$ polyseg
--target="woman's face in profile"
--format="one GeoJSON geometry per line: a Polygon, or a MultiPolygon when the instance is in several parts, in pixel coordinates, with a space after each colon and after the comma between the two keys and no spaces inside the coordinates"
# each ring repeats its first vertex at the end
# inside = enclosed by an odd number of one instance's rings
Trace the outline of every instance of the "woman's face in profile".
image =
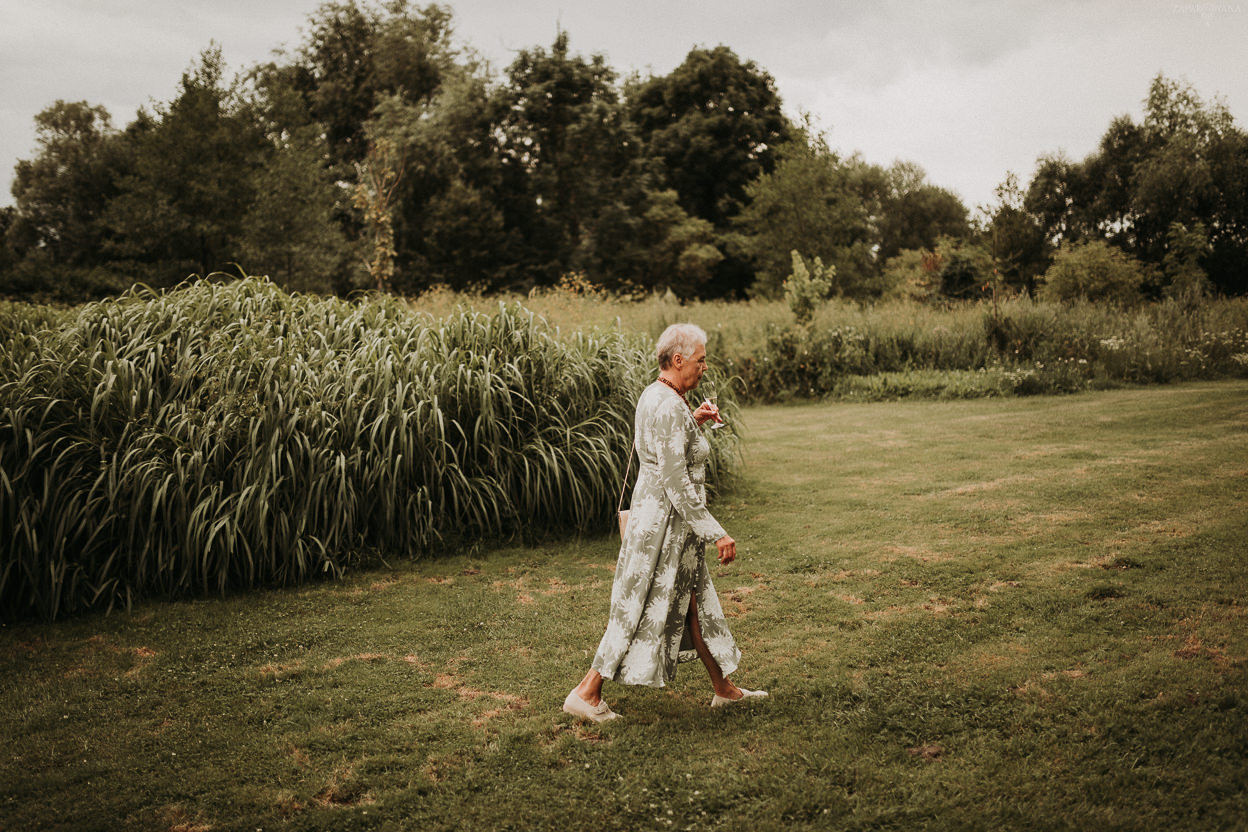
{"type": "Polygon", "coordinates": [[[677,368],[677,373],[683,390],[687,392],[696,388],[707,367],[705,346],[699,344],[689,357],[680,356],[682,360],[677,368]]]}

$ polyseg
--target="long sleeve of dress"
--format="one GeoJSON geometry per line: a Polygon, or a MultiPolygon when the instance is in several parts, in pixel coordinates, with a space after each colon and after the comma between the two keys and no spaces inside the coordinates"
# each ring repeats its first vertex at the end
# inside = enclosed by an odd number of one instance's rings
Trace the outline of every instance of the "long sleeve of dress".
{"type": "Polygon", "coordinates": [[[673,396],[656,409],[652,437],[652,447],[656,455],[662,487],[671,504],[703,542],[713,542],[725,536],[726,532],[710,513],[705,506],[704,486],[696,486],[691,478],[687,453],[689,445],[698,439],[697,426],[688,413],[684,402],[673,396]]]}

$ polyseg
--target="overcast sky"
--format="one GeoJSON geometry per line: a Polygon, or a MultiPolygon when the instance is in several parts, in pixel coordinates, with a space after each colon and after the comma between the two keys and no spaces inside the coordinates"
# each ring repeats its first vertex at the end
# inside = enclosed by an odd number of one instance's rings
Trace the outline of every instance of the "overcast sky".
{"type": "MultiPolygon", "coordinates": [[[[1060,151],[1077,160],[1092,152],[1113,117],[1126,113],[1139,121],[1149,82],[1159,72],[1191,83],[1206,100],[1220,96],[1242,127],[1248,119],[1248,0],[1179,3],[1168,0],[957,0],[953,2],[822,0],[462,0],[452,3],[458,41],[485,55],[500,70],[520,48],[551,45],[559,26],[568,32],[574,52],[603,53],[618,72],[668,73],[694,48],[724,44],[773,75],[789,115],[809,112],[837,150],[885,165],[899,159],[921,164],[931,182],[956,192],[971,209],[990,200],[1008,170],[1028,182],[1038,156],[1060,151]]],[[[132,120],[138,108],[173,98],[181,75],[214,40],[233,72],[267,59],[274,48],[296,47],[319,0],[0,0],[0,204],[12,204],[10,185],[16,160],[34,156],[33,116],[59,98],[105,105],[118,128],[132,120]]]]}

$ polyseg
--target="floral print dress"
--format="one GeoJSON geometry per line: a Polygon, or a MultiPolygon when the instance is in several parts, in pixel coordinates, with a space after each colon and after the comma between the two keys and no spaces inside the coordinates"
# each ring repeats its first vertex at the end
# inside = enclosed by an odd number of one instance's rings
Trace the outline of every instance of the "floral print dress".
{"type": "Polygon", "coordinates": [[[638,400],[635,421],[636,449],[639,461],[638,476],[632,495],[629,520],[620,550],[612,588],[609,621],[591,666],[606,678],[622,683],[660,687],[674,678],[677,662],[696,658],[685,628],[691,593],[696,593],[699,625],[703,639],[725,676],[735,671],[741,655],[728,628],[705,561],[704,547],[726,534],[705,507],[705,470],[710,448],[682,396],[657,381],[646,388],[638,400]]]}

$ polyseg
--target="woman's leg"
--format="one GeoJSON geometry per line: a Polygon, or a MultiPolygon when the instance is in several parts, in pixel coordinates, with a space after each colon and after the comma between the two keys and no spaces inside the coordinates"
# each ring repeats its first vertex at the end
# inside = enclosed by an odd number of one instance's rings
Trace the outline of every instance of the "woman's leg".
{"type": "MultiPolygon", "coordinates": [[[[694,648],[707,670],[715,693],[721,697],[729,699],[739,699],[743,695],[736,685],[723,675],[718,664],[710,652],[702,637],[697,612],[697,600],[696,593],[691,593],[689,609],[687,615],[687,623],[694,648]]],[[[601,687],[601,676],[598,686],[601,687]]]]}
{"type": "Polygon", "coordinates": [[[601,701],[601,691],[604,678],[597,670],[590,669],[573,692],[589,705],[595,706],[601,701]]]}

